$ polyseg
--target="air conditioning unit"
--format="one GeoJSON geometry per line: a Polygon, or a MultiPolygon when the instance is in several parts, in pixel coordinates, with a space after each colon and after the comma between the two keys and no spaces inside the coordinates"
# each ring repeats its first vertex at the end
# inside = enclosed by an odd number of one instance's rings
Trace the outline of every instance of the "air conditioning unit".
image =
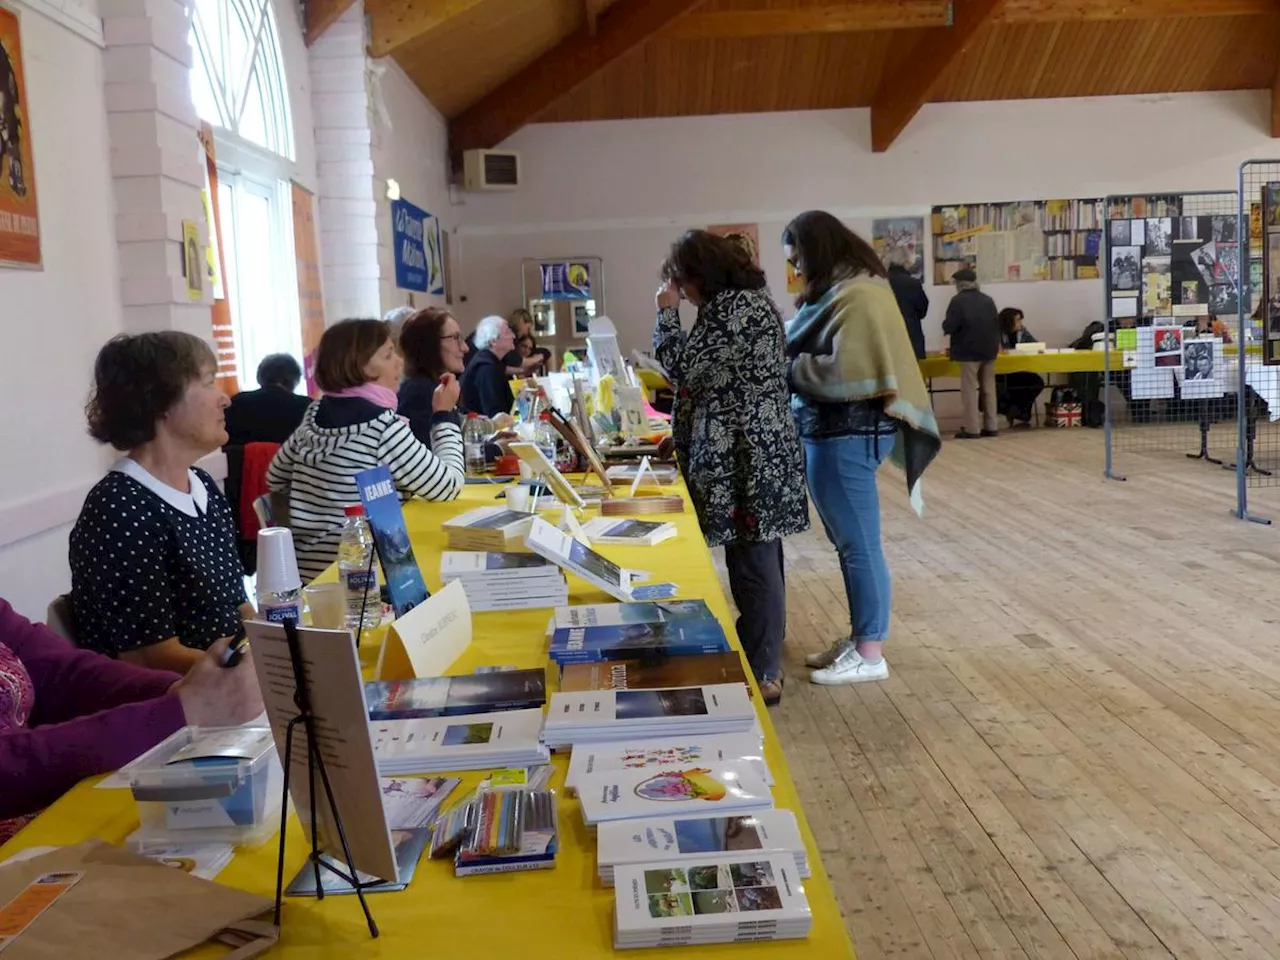
{"type": "Polygon", "coordinates": [[[519,153],[512,151],[477,149],[464,151],[464,188],[469,191],[515,190],[520,184],[520,170],[519,153]]]}

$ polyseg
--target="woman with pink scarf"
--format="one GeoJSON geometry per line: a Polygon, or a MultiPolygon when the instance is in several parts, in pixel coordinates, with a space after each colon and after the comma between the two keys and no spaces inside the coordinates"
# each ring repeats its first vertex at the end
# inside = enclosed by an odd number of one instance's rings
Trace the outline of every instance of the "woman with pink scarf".
{"type": "Polygon", "coordinates": [[[407,422],[396,415],[397,392],[404,366],[385,321],[360,319],[343,321],[325,331],[317,352],[315,379],[324,395],[306,411],[302,423],[274,458],[267,476],[270,491],[288,496],[289,519],[301,574],[311,580],[335,561],[346,506],[361,503],[355,475],[383,464],[388,466],[402,499],[454,500],[466,484],[461,433],[456,411],[460,387],[454,374],[443,373],[432,397],[431,447],[416,439],[407,422]]]}

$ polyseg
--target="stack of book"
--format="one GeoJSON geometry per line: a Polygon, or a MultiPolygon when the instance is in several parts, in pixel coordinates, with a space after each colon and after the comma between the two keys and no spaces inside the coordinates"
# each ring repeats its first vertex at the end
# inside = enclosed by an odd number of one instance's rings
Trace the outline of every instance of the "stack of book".
{"type": "Polygon", "coordinates": [[[558,608],[551,622],[549,657],[562,666],[577,663],[730,652],[731,648],[722,626],[701,601],[672,601],[614,604],[558,608]]]}
{"type": "Polygon", "coordinates": [[[461,582],[472,612],[479,612],[552,607],[568,603],[567,582],[559,567],[532,553],[457,551],[443,551],[441,558],[440,575],[444,584],[456,580],[461,582]]]}
{"type": "Polygon", "coordinates": [[[619,949],[713,943],[801,939],[808,937],[813,919],[793,860],[787,857],[742,855],[725,863],[667,862],[619,867],[616,874],[614,946],[619,949]]]}
{"type": "Polygon", "coordinates": [[[748,732],[756,726],[756,715],[744,684],[715,684],[695,687],[642,690],[609,690],[553,694],[543,730],[543,741],[553,749],[583,744],[616,741],[640,741],[659,738],[672,739],[748,732]]]}
{"type": "Polygon", "coordinates": [[[549,752],[539,741],[543,723],[542,710],[528,709],[455,717],[391,720],[371,724],[375,758],[381,775],[388,776],[536,765],[549,762],[549,752]]]}
{"type": "Polygon", "coordinates": [[[708,861],[721,861],[745,855],[755,857],[792,857],[801,878],[807,878],[811,872],[795,814],[788,810],[760,810],[750,815],[725,817],[716,813],[693,817],[614,821],[600,824],[597,831],[597,873],[604,887],[613,887],[616,869],[633,864],[708,861]]]}
{"type": "Polygon", "coordinates": [[[496,506],[478,508],[459,515],[445,522],[442,526],[446,533],[449,549],[475,551],[528,552],[523,541],[533,524],[534,515],[496,506]]]}
{"type": "Polygon", "coordinates": [[[371,682],[364,685],[370,720],[379,721],[461,715],[523,709],[540,709],[546,703],[546,680],[544,668],[397,681],[371,682]]]}
{"type": "Polygon", "coordinates": [[[677,656],[663,656],[641,659],[613,660],[603,662],[568,664],[561,668],[559,689],[563,692],[602,690],[668,688],[726,683],[747,683],[741,657],[737,651],[723,653],[677,656]]]}
{"type": "Polygon", "coordinates": [[[671,739],[583,744],[573,749],[565,784],[569,794],[575,793],[580,779],[591,774],[629,769],[659,768],[667,769],[682,766],[701,766],[710,763],[739,760],[751,763],[758,771],[766,784],[772,785],[773,779],[764,757],[761,739],[754,733],[747,733],[695,738],[671,739]]]}
{"type": "Polygon", "coordinates": [[[593,543],[632,546],[653,546],[677,535],[676,525],[671,522],[648,521],[639,519],[602,516],[591,520],[583,526],[583,531],[593,543]]]}
{"type": "Polygon", "coordinates": [[[757,768],[748,761],[729,761],[695,763],[682,766],[616,770],[584,775],[578,781],[578,794],[584,823],[590,828],[612,821],[701,814],[711,811],[727,816],[772,808],[772,793],[757,768]]]}

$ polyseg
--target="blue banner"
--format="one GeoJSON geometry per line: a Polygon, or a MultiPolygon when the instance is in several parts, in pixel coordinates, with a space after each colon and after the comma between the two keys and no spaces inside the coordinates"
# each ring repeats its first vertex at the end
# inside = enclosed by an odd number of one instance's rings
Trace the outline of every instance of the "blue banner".
{"type": "Polygon", "coordinates": [[[388,467],[384,465],[355,474],[355,478],[374,540],[395,615],[398,619],[430,596],[414,554],[403,514],[400,497],[388,467]]]}
{"type": "Polygon", "coordinates": [[[554,300],[584,300],[591,299],[591,286],[589,265],[580,262],[541,263],[542,287],[542,298],[554,300]]]}
{"type": "Polygon", "coordinates": [[[442,246],[438,218],[405,200],[394,200],[391,204],[396,287],[403,289],[439,295],[444,294],[444,279],[442,246]]]}

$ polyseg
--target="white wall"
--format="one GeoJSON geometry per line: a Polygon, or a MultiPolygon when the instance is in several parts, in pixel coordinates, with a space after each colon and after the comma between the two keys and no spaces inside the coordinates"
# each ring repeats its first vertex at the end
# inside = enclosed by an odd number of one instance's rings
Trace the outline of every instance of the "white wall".
{"type": "MultiPolygon", "coordinates": [[[[870,152],[868,110],[851,110],[527,126],[503,145],[521,151],[524,184],[514,193],[464,194],[455,260],[456,290],[468,300],[457,308],[466,327],[486,312],[507,311],[520,300],[520,258],[596,253],[605,260],[606,312],[618,323],[624,349],[648,347],[658,267],[668,243],[687,227],[741,221],[760,223],[762,261],[780,306],[789,311],[778,235],[788,218],[808,208],[827,208],[868,236],[872,216],[926,215],[935,204],[1235,188],[1238,163],[1248,158],[1280,156],[1280,146],[1266,136],[1268,97],[1258,92],[929,105],[923,109],[887,154],[870,152]]],[[[1049,343],[1065,343],[1102,312],[1100,281],[990,284],[996,303],[1023,308],[1029,328],[1049,343]]],[[[932,306],[925,328],[932,349],[944,345],[939,330],[950,289],[928,286],[932,306]]]]}
{"type": "Polygon", "coordinates": [[[94,44],[26,7],[21,13],[44,266],[42,271],[0,269],[0,316],[7,340],[0,354],[0,401],[7,412],[0,420],[0,451],[4,451],[0,480],[0,594],[25,615],[43,619],[48,600],[69,586],[66,538],[84,495],[113,457],[87,436],[83,409],[94,358],[102,343],[121,329],[117,254],[103,86],[103,52],[94,44]]]}
{"type": "MultiPolygon", "coordinates": [[[[398,180],[402,198],[437,216],[444,232],[456,225],[453,211],[449,204],[448,134],[446,121],[393,60],[386,58],[371,64],[377,79],[371,84],[374,176],[377,207],[378,254],[382,311],[409,303],[411,292],[396,288],[390,202],[386,197],[385,182],[388,178],[398,180]]],[[[444,298],[414,292],[413,303],[419,308],[431,305],[443,305],[444,298]]]]}
{"type": "MultiPolygon", "coordinates": [[[[312,103],[312,80],[310,74],[308,52],[305,45],[300,5],[292,0],[272,0],[284,64],[292,117],[295,160],[294,180],[314,193],[318,190],[317,159],[312,103]]],[[[316,216],[319,223],[319,211],[316,216]]]]}

